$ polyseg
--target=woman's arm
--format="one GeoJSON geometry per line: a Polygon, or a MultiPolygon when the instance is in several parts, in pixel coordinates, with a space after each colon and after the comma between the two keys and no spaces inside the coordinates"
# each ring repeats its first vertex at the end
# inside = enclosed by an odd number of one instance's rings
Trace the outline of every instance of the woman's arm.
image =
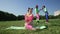
{"type": "Polygon", "coordinates": [[[25,21],[29,20],[28,19],[27,15],[25,15],[25,21]]]}

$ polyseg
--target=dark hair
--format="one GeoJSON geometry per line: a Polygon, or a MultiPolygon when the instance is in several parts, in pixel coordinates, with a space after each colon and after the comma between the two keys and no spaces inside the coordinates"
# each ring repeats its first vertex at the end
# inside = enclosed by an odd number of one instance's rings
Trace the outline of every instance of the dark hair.
{"type": "Polygon", "coordinates": [[[38,5],[36,5],[36,8],[38,8],[38,5]]]}
{"type": "Polygon", "coordinates": [[[42,6],[45,8],[45,5],[42,6]]]}
{"type": "Polygon", "coordinates": [[[33,8],[28,8],[28,13],[30,9],[33,10],[33,8]]]}
{"type": "Polygon", "coordinates": [[[31,8],[28,8],[28,12],[29,10],[31,8]]]}

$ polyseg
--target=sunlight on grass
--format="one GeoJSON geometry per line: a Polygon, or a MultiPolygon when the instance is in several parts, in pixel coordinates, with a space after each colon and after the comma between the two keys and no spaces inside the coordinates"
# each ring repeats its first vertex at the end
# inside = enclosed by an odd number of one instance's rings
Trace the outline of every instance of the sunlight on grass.
{"type": "MultiPolygon", "coordinates": [[[[46,25],[48,25],[48,28],[46,29],[34,31],[28,30],[12,30],[14,29],[10,30],[5,30],[5,28],[12,26],[24,26],[24,20],[20,21],[0,21],[0,34],[60,34],[60,19],[50,19],[49,22],[50,23],[46,25]]],[[[45,20],[40,20],[40,24],[39,22],[38,26],[43,25],[45,25],[45,20]]],[[[35,27],[36,24],[37,25],[35,20],[33,22],[35,27]]]]}

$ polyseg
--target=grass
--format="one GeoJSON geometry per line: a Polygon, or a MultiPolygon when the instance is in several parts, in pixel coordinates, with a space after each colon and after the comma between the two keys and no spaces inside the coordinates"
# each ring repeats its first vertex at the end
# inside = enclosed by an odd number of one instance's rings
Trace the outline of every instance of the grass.
{"type": "MultiPolygon", "coordinates": [[[[9,27],[10,26],[24,26],[24,20],[18,21],[0,21],[0,34],[60,34],[60,19],[49,19],[49,24],[46,25],[48,25],[48,29],[39,30],[35,31],[27,30],[6,30],[5,28],[9,27]]],[[[40,22],[38,26],[43,25],[45,25],[45,20],[40,20],[40,22]]],[[[36,26],[37,25],[35,20],[32,22],[34,22],[34,26],[36,26]]]]}

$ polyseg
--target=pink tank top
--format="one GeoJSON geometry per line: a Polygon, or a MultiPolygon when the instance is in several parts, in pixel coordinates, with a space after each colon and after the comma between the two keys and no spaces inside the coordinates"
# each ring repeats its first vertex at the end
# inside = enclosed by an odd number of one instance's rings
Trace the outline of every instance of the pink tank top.
{"type": "Polygon", "coordinates": [[[29,16],[26,16],[25,14],[25,22],[27,23],[31,23],[29,22],[33,20],[33,14],[29,16]]]}

